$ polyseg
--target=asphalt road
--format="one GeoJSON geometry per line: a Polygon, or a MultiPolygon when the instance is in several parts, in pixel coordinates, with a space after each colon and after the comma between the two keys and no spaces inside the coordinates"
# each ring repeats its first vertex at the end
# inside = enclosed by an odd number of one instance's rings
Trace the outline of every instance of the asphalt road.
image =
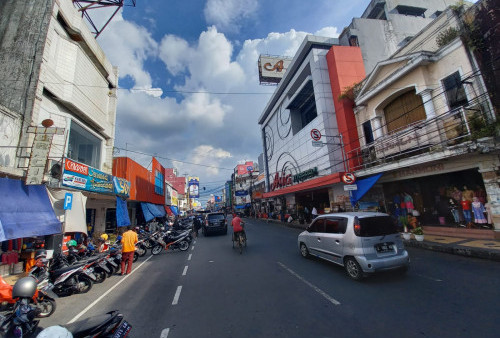
{"type": "Polygon", "coordinates": [[[405,277],[395,273],[386,273],[369,277],[362,282],[350,281],[342,267],[315,259],[305,259],[300,256],[296,241],[300,230],[258,220],[246,219],[248,246],[241,256],[231,245],[231,235],[199,237],[187,252],[172,251],[151,257],[147,256],[134,264],[135,271],[128,277],[115,276],[94,287],[89,293],[58,299],[58,308],[53,316],[40,322],[42,327],[119,309],[133,326],[130,337],[159,337],[166,338],[201,337],[440,337],[497,337],[499,331],[500,267],[497,262],[470,258],[410,248],[411,268],[405,277]]]}

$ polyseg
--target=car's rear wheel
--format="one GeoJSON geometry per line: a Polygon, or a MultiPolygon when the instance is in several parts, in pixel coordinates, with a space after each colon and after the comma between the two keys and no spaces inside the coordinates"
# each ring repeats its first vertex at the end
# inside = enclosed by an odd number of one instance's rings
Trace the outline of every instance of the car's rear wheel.
{"type": "Polygon", "coordinates": [[[300,246],[300,252],[302,256],[302,257],[307,258],[310,256],[307,247],[304,243],[301,243],[300,246]]]}
{"type": "Polygon", "coordinates": [[[344,265],[347,273],[349,277],[353,279],[358,281],[362,279],[363,279],[364,275],[361,267],[357,261],[352,257],[347,257],[345,260],[344,265]]]}

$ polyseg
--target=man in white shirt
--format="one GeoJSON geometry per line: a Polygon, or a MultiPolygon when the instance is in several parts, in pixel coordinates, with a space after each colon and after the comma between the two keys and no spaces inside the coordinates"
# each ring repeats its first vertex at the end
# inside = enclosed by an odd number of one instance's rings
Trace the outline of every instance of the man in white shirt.
{"type": "Polygon", "coordinates": [[[313,220],[314,219],[317,217],[318,213],[316,208],[314,207],[313,207],[311,212],[313,220]]]}

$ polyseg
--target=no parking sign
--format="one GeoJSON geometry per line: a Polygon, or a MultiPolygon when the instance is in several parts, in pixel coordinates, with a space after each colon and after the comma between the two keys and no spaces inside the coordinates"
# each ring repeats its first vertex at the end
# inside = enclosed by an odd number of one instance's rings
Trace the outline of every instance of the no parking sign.
{"type": "Polygon", "coordinates": [[[346,184],[354,184],[356,180],[356,178],[354,174],[349,172],[347,172],[342,175],[342,181],[346,184]]]}

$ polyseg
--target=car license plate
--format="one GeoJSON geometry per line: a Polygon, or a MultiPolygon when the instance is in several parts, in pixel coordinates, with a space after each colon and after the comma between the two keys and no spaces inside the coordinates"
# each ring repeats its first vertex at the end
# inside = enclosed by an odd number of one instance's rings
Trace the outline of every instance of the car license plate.
{"type": "Polygon", "coordinates": [[[127,336],[130,331],[132,327],[127,321],[123,321],[113,334],[112,338],[123,338],[127,336]]]}
{"type": "Polygon", "coordinates": [[[394,249],[393,243],[383,243],[376,245],[375,248],[378,253],[381,253],[393,251],[394,249]]]}

